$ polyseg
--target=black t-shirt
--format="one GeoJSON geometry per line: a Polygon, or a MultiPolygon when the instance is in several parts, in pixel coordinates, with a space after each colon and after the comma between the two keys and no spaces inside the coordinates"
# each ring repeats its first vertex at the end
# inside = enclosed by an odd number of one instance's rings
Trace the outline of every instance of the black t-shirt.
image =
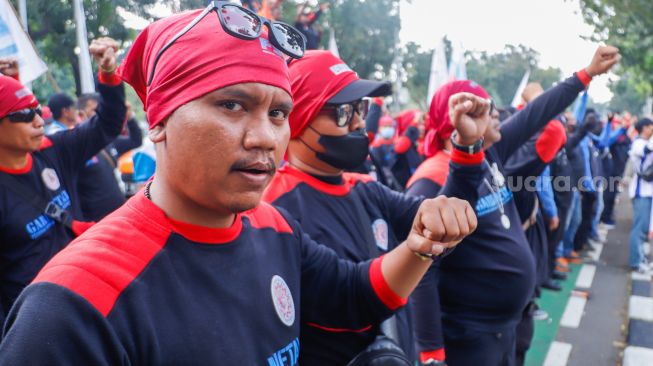
{"type": "MultiPolygon", "coordinates": [[[[86,161],[120,133],[124,117],[124,90],[122,86],[111,86],[99,84],[98,87],[103,99],[98,107],[97,115],[88,122],[77,128],[60,132],[45,138],[40,150],[29,155],[30,163],[21,171],[0,171],[0,174],[7,174],[42,198],[66,210],[77,220],[83,220],[77,189],[77,176],[86,161]]],[[[2,303],[1,313],[6,313],[20,292],[34,277],[46,262],[72,239],[73,235],[68,229],[44,214],[4,185],[0,184],[0,295],[2,303]]]]}
{"type": "Polygon", "coordinates": [[[51,260],[35,280],[21,295],[7,318],[6,331],[0,347],[0,365],[54,364],[79,365],[297,365],[300,346],[300,322],[313,322],[335,328],[349,326],[364,328],[385,318],[407,301],[392,292],[383,278],[380,259],[357,264],[339,259],[333,251],[311,240],[295,223],[270,205],[262,203],[257,208],[238,215],[231,227],[220,229],[207,228],[171,220],[140,192],[124,205],[81,236],[51,260]]]}

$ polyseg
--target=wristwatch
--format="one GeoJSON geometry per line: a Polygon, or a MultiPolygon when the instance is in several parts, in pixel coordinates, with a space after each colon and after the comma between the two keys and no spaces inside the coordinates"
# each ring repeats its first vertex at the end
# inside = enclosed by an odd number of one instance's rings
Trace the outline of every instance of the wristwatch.
{"type": "Polygon", "coordinates": [[[450,139],[454,149],[464,152],[468,154],[475,154],[481,152],[484,141],[484,138],[482,137],[476,142],[471,145],[461,145],[456,142],[457,131],[454,131],[451,136],[450,139]]]}

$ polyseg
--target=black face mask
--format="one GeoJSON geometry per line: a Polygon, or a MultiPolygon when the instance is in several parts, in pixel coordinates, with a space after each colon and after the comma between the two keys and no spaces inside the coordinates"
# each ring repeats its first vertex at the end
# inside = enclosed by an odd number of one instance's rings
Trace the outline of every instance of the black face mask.
{"type": "Polygon", "coordinates": [[[369,140],[365,129],[359,129],[342,136],[323,135],[316,130],[309,126],[314,132],[321,135],[317,142],[325,148],[325,152],[319,152],[311,148],[308,144],[303,143],[316,153],[317,158],[330,165],[336,168],[346,170],[355,168],[364,163],[369,151],[369,140]]]}

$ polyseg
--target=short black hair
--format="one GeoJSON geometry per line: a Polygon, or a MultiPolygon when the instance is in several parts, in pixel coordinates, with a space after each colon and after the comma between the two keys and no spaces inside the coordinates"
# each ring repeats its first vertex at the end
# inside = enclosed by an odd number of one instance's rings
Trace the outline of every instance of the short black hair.
{"type": "Polygon", "coordinates": [[[651,125],[653,125],[653,121],[651,119],[647,118],[643,118],[639,120],[638,120],[636,124],[635,123],[635,128],[638,133],[641,133],[644,127],[651,125]]]}
{"type": "Polygon", "coordinates": [[[48,107],[52,110],[53,118],[57,120],[61,118],[62,113],[63,109],[71,107],[75,105],[75,101],[71,97],[64,93],[58,93],[51,96],[48,103],[48,107]]]}
{"type": "Polygon", "coordinates": [[[87,106],[88,102],[92,100],[98,102],[99,104],[100,97],[98,93],[86,93],[79,96],[77,102],[77,109],[83,109],[87,106]]]}

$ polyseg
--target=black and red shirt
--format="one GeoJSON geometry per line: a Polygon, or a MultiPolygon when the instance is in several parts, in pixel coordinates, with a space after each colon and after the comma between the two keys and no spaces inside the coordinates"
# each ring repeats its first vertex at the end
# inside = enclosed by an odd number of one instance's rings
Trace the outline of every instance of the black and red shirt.
{"type": "MultiPolygon", "coordinates": [[[[102,97],[96,116],[80,127],[55,134],[44,139],[40,150],[28,155],[28,163],[23,169],[13,170],[0,168],[0,174],[7,175],[46,201],[51,202],[68,211],[74,219],[82,220],[83,216],[78,198],[77,183],[78,172],[83,168],[87,160],[114,139],[120,133],[124,119],[124,90],[122,84],[100,83],[98,89],[102,97]]],[[[55,221],[4,185],[0,184],[0,320],[7,312],[22,289],[31,281],[50,258],[72,240],[74,234],[63,225],[55,221]]]]}
{"type": "Polygon", "coordinates": [[[229,228],[217,229],[202,227],[173,220],[140,192],[119,209],[91,228],[52,259],[20,296],[8,317],[0,350],[0,365],[47,364],[100,365],[294,365],[298,363],[300,322],[315,323],[337,328],[354,326],[360,329],[380,321],[407,302],[389,288],[381,272],[382,258],[357,264],[339,259],[333,251],[313,241],[295,222],[270,205],[262,203],[255,209],[237,215],[229,228]]]}
{"type": "MultiPolygon", "coordinates": [[[[335,251],[340,257],[358,262],[376,257],[393,249],[406,239],[423,198],[409,196],[396,192],[365,175],[346,173],[339,177],[340,182],[328,182],[286,165],[276,175],[264,195],[264,200],[287,210],[309,235],[335,251]]],[[[302,341],[301,363],[308,365],[344,365],[373,341],[379,333],[378,324],[373,327],[361,328],[351,324],[345,327],[333,327],[328,324],[303,322],[301,327],[302,341]]],[[[480,171],[479,161],[464,160],[472,156],[462,153],[454,158],[451,180],[441,194],[474,202],[475,185],[479,183],[480,171]]],[[[410,359],[414,357],[414,340],[412,332],[410,309],[397,313],[397,330],[400,345],[410,359]]]]}
{"type": "MultiPolygon", "coordinates": [[[[439,281],[439,292],[417,289],[413,296],[421,306],[415,308],[416,317],[441,310],[436,308],[440,303],[444,328],[453,331],[470,330],[484,332],[500,332],[514,327],[520,320],[525,307],[532,297],[535,281],[535,263],[521,224],[521,220],[505,175],[504,165],[508,158],[549,122],[554,117],[565,109],[590,82],[586,74],[573,76],[551,88],[534,100],[523,109],[512,116],[501,126],[501,139],[486,151],[487,168],[481,184],[476,188],[479,198],[475,205],[478,222],[478,229],[463,240],[450,255],[435,265],[434,281],[439,281]],[[503,227],[504,214],[510,223],[509,228],[503,227]]],[[[407,190],[408,194],[434,197],[442,179],[433,174],[433,165],[440,164],[435,158],[424,162],[418,169],[407,190]]],[[[438,347],[443,337],[432,330],[441,329],[435,317],[429,317],[437,323],[422,328],[424,333],[417,332],[421,350],[430,350],[438,347]]]]}

